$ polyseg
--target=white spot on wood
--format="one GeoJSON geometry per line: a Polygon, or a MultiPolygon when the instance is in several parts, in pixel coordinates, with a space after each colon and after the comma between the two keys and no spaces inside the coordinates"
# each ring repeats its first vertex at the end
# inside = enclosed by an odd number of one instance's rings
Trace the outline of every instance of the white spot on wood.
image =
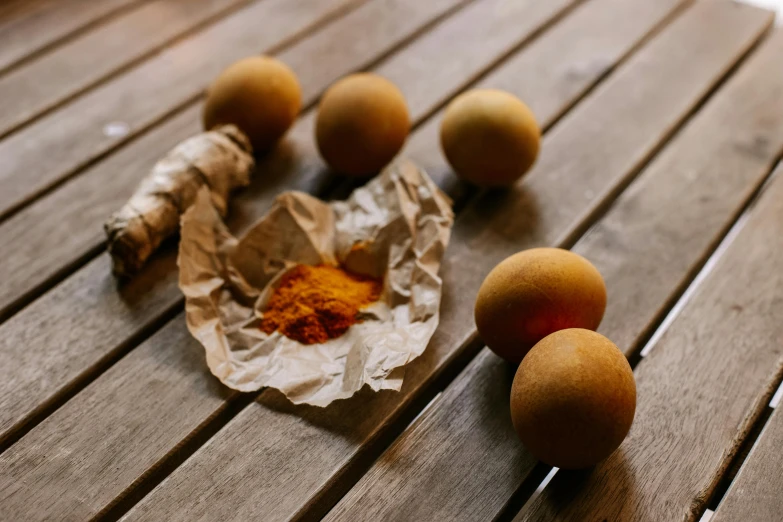
{"type": "Polygon", "coordinates": [[[119,121],[111,122],[105,125],[103,129],[104,135],[107,137],[117,138],[126,136],[130,131],[130,127],[127,123],[119,121]]]}

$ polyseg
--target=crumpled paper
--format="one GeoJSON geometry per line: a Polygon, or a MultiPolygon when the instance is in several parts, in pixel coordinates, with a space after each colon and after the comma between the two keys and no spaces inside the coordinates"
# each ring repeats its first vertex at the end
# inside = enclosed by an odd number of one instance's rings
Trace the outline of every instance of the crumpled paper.
{"type": "Polygon", "coordinates": [[[442,282],[437,273],[450,236],[453,218],[450,200],[423,171],[408,161],[396,162],[343,202],[326,203],[302,192],[281,193],[270,211],[239,240],[230,234],[205,189],[182,218],[179,256],[180,286],[185,295],[188,330],[205,348],[208,367],[227,387],[246,392],[272,386],[283,392],[293,403],[326,406],[334,400],[348,398],[367,384],[374,390],[401,388],[405,365],[423,353],[438,324],[442,282]],[[338,264],[353,272],[384,278],[382,298],[362,310],[361,320],[342,336],[322,344],[303,345],[277,332],[267,335],[259,327],[266,304],[283,272],[296,265],[338,264]]]}

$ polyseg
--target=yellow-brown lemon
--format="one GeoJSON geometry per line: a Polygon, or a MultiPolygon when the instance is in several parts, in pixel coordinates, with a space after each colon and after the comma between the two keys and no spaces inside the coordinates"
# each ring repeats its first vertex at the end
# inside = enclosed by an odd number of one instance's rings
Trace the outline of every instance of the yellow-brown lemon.
{"type": "Polygon", "coordinates": [[[271,149],[293,124],[301,108],[301,90],[296,76],[288,66],[278,60],[265,56],[256,56],[243,59],[230,66],[221,73],[209,88],[203,114],[203,122],[206,130],[222,124],[234,124],[247,135],[253,146],[255,152],[263,152],[271,149]]]}
{"type": "Polygon", "coordinates": [[[636,408],[636,387],[632,369],[622,352],[607,338],[590,330],[578,329],[565,329],[547,336],[532,348],[517,370],[512,386],[510,402],[513,425],[525,447],[538,459],[549,465],[567,469],[579,469],[594,465],[607,457],[618,448],[630,430],[636,408]]]}
{"type": "Polygon", "coordinates": [[[401,149],[409,132],[410,124],[407,106],[403,95],[395,85],[383,77],[368,73],[360,73],[347,76],[333,84],[322,97],[318,110],[315,133],[318,150],[325,161],[334,171],[355,176],[366,176],[374,174],[390,162],[401,149]]]}
{"type": "Polygon", "coordinates": [[[508,186],[513,184],[531,168],[538,155],[540,143],[540,130],[532,111],[521,101],[511,94],[501,90],[485,89],[474,89],[457,96],[447,107],[441,125],[440,134],[441,146],[448,161],[457,175],[470,183],[484,187],[508,186]]]}
{"type": "Polygon", "coordinates": [[[537,342],[555,331],[568,328],[597,329],[603,317],[606,305],[606,289],[603,279],[597,269],[583,257],[566,250],[555,248],[535,248],[520,252],[505,259],[490,271],[479,289],[475,306],[475,319],[478,331],[484,341],[494,352],[511,362],[518,363],[537,342]]]}

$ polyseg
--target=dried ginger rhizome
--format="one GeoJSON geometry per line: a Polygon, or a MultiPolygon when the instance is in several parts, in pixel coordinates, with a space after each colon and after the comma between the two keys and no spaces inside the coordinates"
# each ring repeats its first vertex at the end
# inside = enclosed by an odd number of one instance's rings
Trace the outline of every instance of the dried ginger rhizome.
{"type": "Polygon", "coordinates": [[[261,323],[261,330],[268,334],[277,330],[286,336],[303,344],[311,344],[322,343],[342,335],[358,320],[357,316],[361,308],[378,300],[382,291],[382,280],[352,273],[337,267],[326,265],[311,266],[305,265],[297,265],[284,274],[267,304],[261,323]]]}

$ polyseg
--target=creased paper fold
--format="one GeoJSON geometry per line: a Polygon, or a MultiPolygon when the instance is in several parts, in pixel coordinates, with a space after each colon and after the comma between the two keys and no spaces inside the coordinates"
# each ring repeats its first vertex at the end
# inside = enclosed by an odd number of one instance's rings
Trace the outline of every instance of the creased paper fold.
{"type": "Polygon", "coordinates": [[[324,406],[337,399],[348,398],[368,383],[375,390],[401,389],[404,366],[423,353],[438,323],[442,281],[437,275],[453,224],[451,202],[423,171],[408,161],[396,162],[343,202],[327,203],[299,191],[280,194],[271,210],[240,239],[232,237],[204,189],[182,219],[179,259],[181,289],[185,295],[188,329],[204,345],[210,371],[229,387],[241,391],[253,391],[269,386],[281,390],[292,402],[324,406]],[[384,278],[384,289],[379,301],[361,310],[362,318],[342,336],[322,344],[303,345],[276,332],[268,336],[258,328],[264,307],[283,271],[298,264],[323,264],[341,265],[350,271],[384,278]]]}

